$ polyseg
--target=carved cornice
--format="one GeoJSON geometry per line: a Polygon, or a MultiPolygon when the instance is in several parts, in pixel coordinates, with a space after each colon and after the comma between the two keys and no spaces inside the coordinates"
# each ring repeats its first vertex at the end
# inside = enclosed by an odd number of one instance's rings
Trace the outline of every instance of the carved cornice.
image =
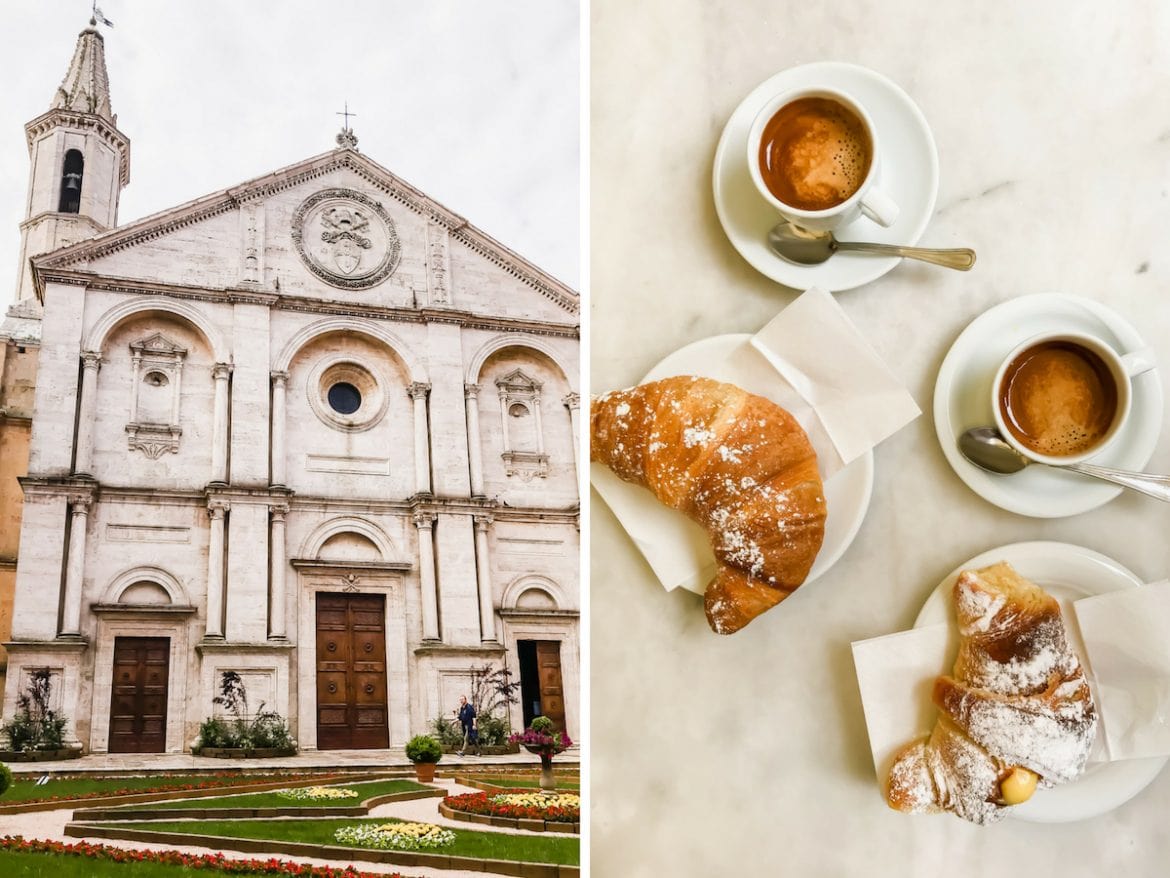
{"type": "Polygon", "coordinates": [[[42,286],[38,291],[43,296],[43,283],[52,283],[137,296],[146,295],[163,295],[176,299],[226,304],[253,304],[286,311],[376,319],[418,324],[437,323],[498,332],[522,332],[540,336],[580,338],[580,325],[499,316],[479,315],[471,312],[452,309],[420,309],[371,305],[301,296],[288,296],[262,293],[239,287],[200,287],[137,279],[100,276],[87,269],[47,269],[37,273],[42,286]]]}
{"type": "Polygon", "coordinates": [[[371,185],[416,213],[446,227],[450,235],[569,312],[580,313],[580,298],[577,293],[469,223],[462,217],[439,204],[364,155],[348,150],[339,150],[314,157],[237,186],[187,203],[127,226],[33,259],[38,289],[42,289],[41,273],[47,269],[64,267],[100,257],[156,238],[197,222],[237,208],[244,203],[266,198],[274,194],[327,175],[340,168],[347,168],[371,185]]]}
{"type": "Polygon", "coordinates": [[[130,140],[108,120],[94,114],[76,112],[60,108],[53,108],[29,122],[25,125],[27,146],[31,156],[37,140],[56,128],[61,127],[93,131],[107,144],[119,154],[119,175],[121,186],[126,187],[130,181],[130,140]]]}
{"type": "MultiPolygon", "coordinates": [[[[145,503],[184,506],[205,506],[214,501],[254,505],[288,505],[291,511],[308,510],[318,512],[347,511],[407,515],[415,511],[432,514],[491,514],[496,521],[529,521],[572,523],[580,517],[580,507],[576,504],[560,507],[504,506],[494,499],[465,497],[438,497],[385,499],[381,500],[301,494],[294,494],[283,488],[260,489],[218,488],[211,495],[204,489],[183,490],[154,488],[150,486],[121,486],[100,484],[101,503],[145,503]]],[[[25,477],[19,479],[26,496],[67,497],[72,493],[96,492],[99,486],[91,480],[68,477],[25,477]]]]}

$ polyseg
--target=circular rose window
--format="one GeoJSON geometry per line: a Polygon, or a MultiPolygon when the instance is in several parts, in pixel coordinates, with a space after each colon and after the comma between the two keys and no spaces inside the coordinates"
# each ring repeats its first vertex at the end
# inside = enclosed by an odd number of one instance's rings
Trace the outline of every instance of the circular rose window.
{"type": "Polygon", "coordinates": [[[354,432],[370,429],[384,417],[388,402],[384,379],[369,366],[343,355],[320,362],[311,372],[307,386],[309,402],[314,412],[320,419],[334,428],[354,432]]]}

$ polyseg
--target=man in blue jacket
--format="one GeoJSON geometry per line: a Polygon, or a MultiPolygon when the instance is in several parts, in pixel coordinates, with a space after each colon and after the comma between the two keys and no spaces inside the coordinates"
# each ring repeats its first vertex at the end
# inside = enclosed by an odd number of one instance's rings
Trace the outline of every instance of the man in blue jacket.
{"type": "Polygon", "coordinates": [[[474,706],[467,702],[466,696],[460,696],[460,706],[456,712],[463,731],[463,746],[457,755],[462,756],[469,745],[475,747],[475,755],[479,755],[478,735],[476,713],[474,706]]]}

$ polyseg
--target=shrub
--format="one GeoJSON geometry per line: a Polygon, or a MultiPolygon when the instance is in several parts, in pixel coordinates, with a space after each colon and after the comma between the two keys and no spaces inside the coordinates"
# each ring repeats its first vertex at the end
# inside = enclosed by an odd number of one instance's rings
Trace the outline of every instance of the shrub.
{"type": "Polygon", "coordinates": [[[458,724],[443,716],[439,716],[432,720],[431,727],[432,736],[445,746],[457,746],[462,744],[463,740],[462,732],[458,724]]]}
{"type": "Polygon", "coordinates": [[[543,734],[551,734],[555,727],[553,722],[548,716],[538,716],[533,719],[530,726],[533,731],[543,734]]]}
{"type": "Polygon", "coordinates": [[[50,670],[43,668],[32,671],[27,688],[17,696],[17,712],[9,722],[0,727],[1,731],[8,737],[11,749],[18,752],[29,750],[55,750],[63,748],[66,718],[50,708],[52,683],[50,670]]]}
{"type": "Polygon", "coordinates": [[[254,716],[250,714],[247,699],[246,687],[238,673],[234,671],[223,671],[221,679],[220,694],[213,699],[213,703],[224,706],[231,718],[208,717],[201,723],[198,748],[238,748],[246,750],[273,748],[285,749],[297,746],[285,719],[278,713],[264,710],[265,703],[261,702],[254,716]]]}
{"type": "Polygon", "coordinates": [[[12,772],[7,765],[0,763],[0,797],[11,785],[13,778],[12,772]]]}
{"type": "Polygon", "coordinates": [[[492,746],[505,745],[511,730],[510,723],[504,717],[488,716],[480,716],[477,720],[477,724],[480,744],[492,746]]]}
{"type": "Polygon", "coordinates": [[[438,741],[428,735],[419,735],[412,738],[406,746],[405,751],[407,758],[413,763],[438,763],[442,756],[442,748],[438,741]]]}

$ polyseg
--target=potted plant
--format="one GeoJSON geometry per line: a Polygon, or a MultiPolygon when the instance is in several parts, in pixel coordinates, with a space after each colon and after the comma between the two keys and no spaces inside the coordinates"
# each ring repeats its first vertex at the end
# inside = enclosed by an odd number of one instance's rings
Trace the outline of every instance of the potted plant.
{"type": "Polygon", "coordinates": [[[435,766],[442,758],[442,747],[435,738],[425,735],[417,735],[408,742],[405,749],[406,756],[414,765],[418,782],[427,783],[432,782],[434,778],[435,766]]]}
{"type": "Polygon", "coordinates": [[[563,731],[558,732],[552,720],[544,716],[537,716],[523,734],[513,734],[508,742],[522,745],[530,752],[539,756],[541,760],[540,788],[547,792],[555,791],[556,785],[552,770],[552,757],[570,747],[573,743],[563,731]]]}

